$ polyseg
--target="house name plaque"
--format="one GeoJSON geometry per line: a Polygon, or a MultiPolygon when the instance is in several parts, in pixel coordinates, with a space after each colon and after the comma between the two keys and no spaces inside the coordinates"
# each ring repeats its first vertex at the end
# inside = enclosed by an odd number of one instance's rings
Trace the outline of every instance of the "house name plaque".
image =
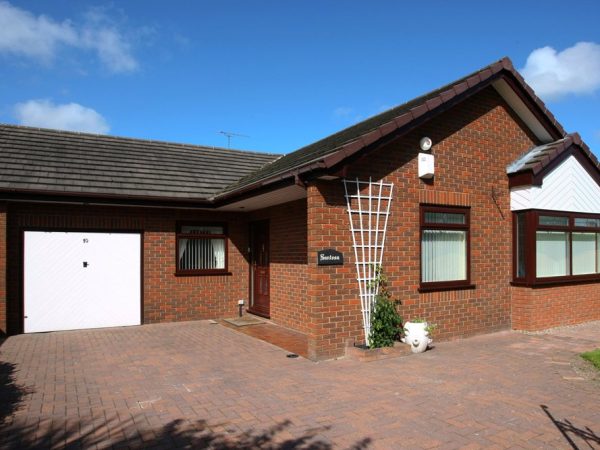
{"type": "Polygon", "coordinates": [[[325,249],[317,252],[317,264],[321,266],[324,265],[343,265],[343,254],[333,249],[325,249]]]}

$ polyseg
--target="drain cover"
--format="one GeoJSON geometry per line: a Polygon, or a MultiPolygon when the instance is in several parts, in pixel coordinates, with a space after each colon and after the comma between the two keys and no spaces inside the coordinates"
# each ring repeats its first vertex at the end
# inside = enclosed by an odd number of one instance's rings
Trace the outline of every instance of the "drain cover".
{"type": "Polygon", "coordinates": [[[290,353],[291,354],[287,354],[286,357],[289,358],[298,358],[298,354],[290,353]]]}

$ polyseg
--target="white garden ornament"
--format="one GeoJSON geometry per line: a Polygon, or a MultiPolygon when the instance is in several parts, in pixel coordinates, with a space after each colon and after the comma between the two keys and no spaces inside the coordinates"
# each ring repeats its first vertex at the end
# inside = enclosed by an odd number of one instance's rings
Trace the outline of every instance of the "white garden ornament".
{"type": "Polygon", "coordinates": [[[428,345],[432,343],[432,339],[429,335],[428,326],[428,322],[406,322],[404,325],[404,330],[405,336],[400,340],[403,342],[410,345],[413,353],[422,353],[427,349],[428,345]]]}

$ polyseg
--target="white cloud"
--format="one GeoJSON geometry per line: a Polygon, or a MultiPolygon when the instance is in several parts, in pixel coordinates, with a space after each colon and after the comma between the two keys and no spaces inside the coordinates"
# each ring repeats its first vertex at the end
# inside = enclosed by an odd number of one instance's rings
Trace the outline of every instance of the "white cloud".
{"type": "Polygon", "coordinates": [[[48,100],[28,100],[30,101],[16,104],[14,108],[14,112],[15,116],[21,125],[76,131],[96,133],[104,134],[108,132],[110,128],[104,117],[94,110],[76,103],[60,104],[55,104],[48,100]]]}
{"type": "Polygon", "coordinates": [[[600,87],[600,45],[593,42],[580,42],[559,52],[548,46],[534,50],[528,57],[525,66],[521,71],[524,77],[538,95],[547,100],[554,100],[569,94],[587,94],[592,93],[600,87]]]}
{"type": "Polygon", "coordinates": [[[123,36],[104,10],[97,8],[88,12],[86,16],[87,22],[80,32],[82,46],[96,50],[101,61],[114,72],[128,72],[135,71],[138,67],[138,63],[131,53],[131,46],[123,36]]]}
{"type": "Polygon", "coordinates": [[[0,1],[0,53],[17,55],[27,57],[45,63],[49,63],[54,59],[61,48],[68,47],[95,52],[109,70],[116,73],[135,71],[139,66],[131,51],[131,46],[120,31],[105,15],[97,13],[88,15],[87,19],[83,25],[77,27],[70,21],[58,22],[44,15],[36,16],[29,12],[14,6],[7,2],[0,1]]]}
{"type": "Polygon", "coordinates": [[[18,54],[47,61],[51,59],[56,52],[58,45],[75,45],[77,41],[77,33],[68,21],[58,23],[44,16],[35,17],[27,11],[14,7],[9,2],[0,2],[0,52],[18,54]]]}
{"type": "Polygon", "coordinates": [[[338,107],[334,109],[333,114],[335,117],[340,118],[347,117],[353,114],[354,110],[353,108],[347,107],[338,107]]]}
{"type": "Polygon", "coordinates": [[[130,46],[123,38],[117,29],[99,28],[101,29],[85,29],[81,36],[81,42],[88,47],[96,50],[101,61],[112,71],[118,73],[135,71],[138,67],[138,63],[131,53],[130,46]]]}
{"type": "Polygon", "coordinates": [[[362,116],[356,112],[354,108],[350,107],[341,106],[334,109],[333,112],[333,116],[336,121],[345,124],[349,124],[358,122],[362,120],[362,116]]]}

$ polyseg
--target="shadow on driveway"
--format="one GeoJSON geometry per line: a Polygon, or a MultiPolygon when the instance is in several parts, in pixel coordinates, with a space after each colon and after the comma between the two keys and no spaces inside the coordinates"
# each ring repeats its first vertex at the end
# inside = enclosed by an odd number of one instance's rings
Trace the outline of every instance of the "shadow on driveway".
{"type": "Polygon", "coordinates": [[[574,450],[578,450],[579,448],[573,439],[579,438],[586,444],[586,448],[595,448],[595,444],[600,444],[600,436],[588,427],[583,428],[579,428],[576,426],[568,419],[559,420],[555,418],[546,405],[540,405],[540,406],[544,412],[550,419],[563,436],[568,443],[574,450]]]}
{"type": "MultiPolygon", "coordinates": [[[[233,429],[222,432],[212,431],[204,420],[192,422],[181,420],[174,420],[158,430],[149,429],[141,432],[134,419],[130,419],[128,423],[122,423],[115,419],[96,426],[92,423],[82,423],[78,422],[66,427],[54,428],[54,422],[47,430],[40,433],[40,428],[35,426],[12,429],[10,434],[4,437],[5,448],[10,449],[85,448],[95,447],[108,448],[150,448],[154,449],[191,448],[208,448],[218,450],[252,450],[256,449],[273,450],[295,449],[310,450],[329,450],[333,448],[332,444],[322,440],[318,437],[321,432],[327,431],[330,427],[322,427],[309,430],[298,438],[286,438],[286,429],[291,426],[291,421],[284,421],[262,431],[251,431],[237,432],[233,429]],[[113,425],[120,430],[114,436],[109,437],[105,427],[113,425]]],[[[371,438],[366,438],[350,446],[351,450],[367,449],[371,442],[371,438]]]]}
{"type": "Polygon", "coordinates": [[[31,393],[33,390],[16,384],[14,375],[16,368],[16,364],[0,361],[0,425],[2,425],[13,413],[17,411],[19,407],[22,403],[26,395],[31,393]]]}

